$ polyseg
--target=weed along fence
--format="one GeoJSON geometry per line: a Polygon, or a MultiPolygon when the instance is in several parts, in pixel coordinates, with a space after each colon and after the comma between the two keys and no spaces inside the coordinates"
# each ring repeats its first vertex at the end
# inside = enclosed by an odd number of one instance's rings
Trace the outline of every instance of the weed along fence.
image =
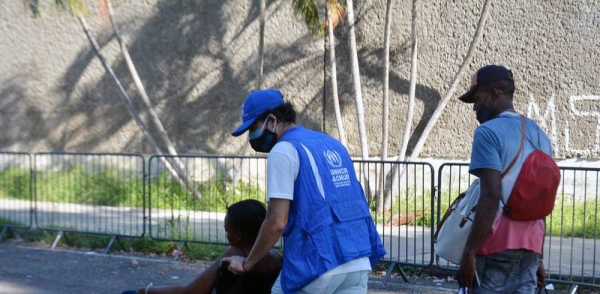
{"type": "MultiPolygon", "coordinates": [[[[227,243],[223,222],[228,205],[244,199],[254,199],[264,202],[266,197],[266,158],[233,156],[144,156],[137,154],[47,153],[0,153],[0,240],[8,230],[34,228],[57,232],[53,248],[61,237],[73,232],[111,236],[106,252],[119,237],[149,237],[155,240],[180,242],[179,250],[183,249],[186,242],[221,244],[227,243]]],[[[384,282],[398,265],[424,267],[434,266],[456,270],[456,266],[436,257],[433,248],[433,234],[441,215],[460,191],[465,191],[474,179],[468,172],[468,165],[464,163],[446,163],[435,168],[429,162],[406,162],[355,160],[355,171],[362,184],[378,230],[388,254],[382,259],[390,265],[384,282]]],[[[600,260],[599,223],[600,168],[561,167],[562,177],[553,213],[547,219],[547,235],[544,246],[544,263],[552,282],[600,288],[600,276],[597,267],[600,260]]]]}
{"type": "Polygon", "coordinates": [[[26,153],[0,153],[0,226],[2,226],[0,233],[0,241],[10,227],[21,228],[26,229],[32,226],[33,220],[34,202],[32,198],[32,179],[31,175],[32,167],[32,159],[30,154],[26,153]]]}
{"type": "Polygon", "coordinates": [[[38,153],[34,155],[35,160],[34,171],[35,213],[36,227],[40,229],[57,231],[58,235],[53,247],[66,232],[73,232],[108,235],[112,237],[108,250],[113,241],[120,236],[133,237],[142,237],[145,231],[144,220],[144,171],[145,161],[142,156],[131,154],[96,154],[74,153],[38,153]]]}
{"type": "MultiPolygon", "coordinates": [[[[583,168],[561,167],[561,181],[557,194],[554,211],[546,219],[546,236],[544,244],[544,266],[547,271],[551,282],[562,283],[592,287],[600,287],[600,264],[596,264],[600,259],[599,223],[600,205],[599,201],[600,169],[596,168],[583,168]]],[[[449,163],[441,165],[438,171],[438,182],[437,221],[439,221],[442,213],[446,211],[451,202],[461,191],[465,191],[474,179],[468,172],[468,164],[449,163]]],[[[456,268],[456,266],[438,257],[437,264],[443,268],[456,268]]]]}
{"type": "Polygon", "coordinates": [[[266,157],[182,156],[175,157],[169,156],[153,156],[149,159],[148,180],[148,206],[149,210],[148,219],[150,237],[156,240],[181,242],[179,249],[183,248],[185,242],[191,242],[221,244],[227,243],[223,220],[228,206],[243,199],[253,199],[265,202],[266,192],[266,157]]]}

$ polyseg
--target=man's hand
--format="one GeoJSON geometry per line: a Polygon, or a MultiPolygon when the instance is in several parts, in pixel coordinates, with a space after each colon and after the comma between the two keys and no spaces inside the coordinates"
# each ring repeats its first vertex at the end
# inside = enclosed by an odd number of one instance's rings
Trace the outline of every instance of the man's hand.
{"type": "Polygon", "coordinates": [[[467,287],[471,294],[473,290],[473,280],[475,279],[476,267],[476,259],[475,255],[468,254],[464,254],[463,258],[459,267],[457,275],[457,279],[460,287],[462,288],[467,287]]]}
{"type": "Polygon", "coordinates": [[[545,287],[545,267],[544,269],[543,261],[540,259],[538,266],[537,275],[537,282],[538,288],[542,289],[543,288],[545,287]]]}
{"type": "Polygon", "coordinates": [[[237,275],[243,274],[249,271],[250,269],[248,264],[244,264],[245,257],[239,256],[229,256],[231,257],[226,257],[222,258],[221,262],[228,262],[229,264],[228,270],[237,275]]]}
{"type": "Polygon", "coordinates": [[[462,260],[457,275],[457,279],[461,287],[468,287],[470,294],[473,290],[473,282],[476,276],[476,253],[480,250],[489,234],[498,212],[502,193],[502,189],[501,182],[502,176],[499,170],[481,168],[475,170],[480,179],[481,183],[480,197],[477,204],[477,208],[471,231],[466,243],[462,260]]]}

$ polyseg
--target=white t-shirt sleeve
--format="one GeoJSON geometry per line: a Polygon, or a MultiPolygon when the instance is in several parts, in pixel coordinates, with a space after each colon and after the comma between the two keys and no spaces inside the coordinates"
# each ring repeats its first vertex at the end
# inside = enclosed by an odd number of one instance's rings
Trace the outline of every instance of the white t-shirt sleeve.
{"type": "Polygon", "coordinates": [[[297,150],[291,142],[283,141],[276,144],[270,152],[267,159],[267,202],[272,198],[285,199],[293,201],[294,195],[294,183],[299,171],[299,158],[297,150]]]}

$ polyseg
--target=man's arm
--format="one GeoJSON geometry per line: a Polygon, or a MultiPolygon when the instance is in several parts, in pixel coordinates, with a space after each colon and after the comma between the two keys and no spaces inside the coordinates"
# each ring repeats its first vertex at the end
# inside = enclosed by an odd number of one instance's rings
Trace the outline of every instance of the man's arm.
{"type": "Polygon", "coordinates": [[[544,223],[544,236],[543,234],[541,253],[539,259],[538,269],[536,274],[538,287],[541,288],[545,287],[545,270],[543,262],[543,258],[544,254],[543,254],[545,239],[546,224],[546,220],[545,218],[543,219],[544,223]]]}
{"type": "Polygon", "coordinates": [[[173,285],[161,286],[154,286],[141,288],[136,292],[139,294],[183,294],[187,293],[206,294],[211,293],[215,285],[215,280],[218,274],[218,269],[223,259],[229,256],[240,254],[240,249],[230,247],[210,265],[207,269],[203,271],[191,282],[184,286],[173,285]]]}
{"type": "Polygon", "coordinates": [[[489,169],[481,169],[476,172],[480,176],[481,186],[480,197],[476,209],[476,213],[471,232],[468,238],[457,276],[459,284],[463,287],[468,287],[473,290],[473,281],[475,274],[476,254],[489,234],[491,228],[499,208],[499,203],[502,196],[501,183],[501,175],[500,171],[489,169]]]}
{"type": "Polygon", "coordinates": [[[291,200],[271,198],[268,204],[267,214],[265,220],[262,225],[257,238],[249,255],[245,258],[241,256],[235,256],[223,258],[223,261],[231,263],[229,269],[236,274],[240,274],[248,271],[266,255],[281,237],[287,224],[288,220],[289,211],[291,200]]]}

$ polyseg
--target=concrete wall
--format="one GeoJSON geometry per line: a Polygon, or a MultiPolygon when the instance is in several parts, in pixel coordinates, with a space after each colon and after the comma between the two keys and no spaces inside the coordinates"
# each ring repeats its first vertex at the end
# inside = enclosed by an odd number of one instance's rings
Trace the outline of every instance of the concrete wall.
{"type": "MultiPolygon", "coordinates": [[[[117,22],[153,104],[180,153],[237,154],[247,152],[245,137],[233,138],[228,134],[240,120],[240,107],[246,93],[256,86],[258,35],[258,1],[225,0],[113,0],[117,22]]],[[[518,111],[538,121],[552,138],[557,157],[600,157],[600,43],[600,3],[596,1],[493,1],[484,34],[465,75],[424,147],[422,157],[468,157],[473,131],[477,124],[470,106],[457,101],[457,96],[468,88],[470,76],[479,66],[490,63],[503,64],[512,69],[517,79],[516,107],[518,111]]],[[[77,19],[56,7],[53,0],[39,0],[40,16],[34,17],[26,1],[0,0],[0,150],[25,151],[155,152],[126,110],[113,83],[94,54],[77,19]]],[[[267,1],[265,45],[265,87],[281,88],[285,96],[296,105],[303,125],[337,135],[332,102],[326,39],[309,34],[301,20],[292,12],[290,0],[267,1]]],[[[457,72],[474,33],[483,1],[419,1],[419,73],[413,127],[417,133],[410,138],[409,152],[457,72]]],[[[377,157],[381,149],[382,77],[383,32],[386,0],[355,1],[362,90],[367,124],[370,154],[377,157]]],[[[390,89],[390,153],[398,154],[406,117],[410,64],[411,0],[396,1],[393,11],[390,89]]],[[[336,29],[336,49],[340,97],[351,154],[360,155],[360,149],[348,49],[347,26],[346,22],[336,29]]],[[[100,0],[88,0],[89,15],[87,19],[105,54],[145,120],[147,116],[126,68],[100,0]]]]}

